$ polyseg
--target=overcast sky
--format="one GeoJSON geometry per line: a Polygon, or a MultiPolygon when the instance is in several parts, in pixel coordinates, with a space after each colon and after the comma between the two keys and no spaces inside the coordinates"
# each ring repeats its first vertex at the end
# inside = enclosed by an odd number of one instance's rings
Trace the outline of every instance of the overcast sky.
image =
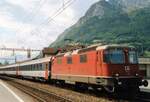
{"type": "MultiPolygon", "coordinates": [[[[72,5],[67,8],[63,13],[55,18],[53,22],[47,23],[47,18],[52,16],[63,4],[63,0],[0,0],[0,47],[4,47],[22,48],[22,47],[26,48],[41,49],[46,46],[47,46],[57,38],[57,36],[67,28],[76,22],[80,17],[84,15],[87,9],[94,3],[98,1],[99,0],[75,0],[72,5]]],[[[65,4],[69,0],[64,0],[65,4]]]]}

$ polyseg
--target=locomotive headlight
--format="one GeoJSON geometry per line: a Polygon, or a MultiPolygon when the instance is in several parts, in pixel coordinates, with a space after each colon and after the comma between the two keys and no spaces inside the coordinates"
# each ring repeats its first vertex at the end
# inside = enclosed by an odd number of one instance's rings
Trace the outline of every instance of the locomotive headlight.
{"type": "Polygon", "coordinates": [[[122,82],[118,82],[118,85],[122,85],[122,82]]]}
{"type": "Polygon", "coordinates": [[[136,76],[139,76],[138,72],[137,74],[136,72],[136,76]]]}
{"type": "Polygon", "coordinates": [[[117,77],[120,75],[117,73],[114,75],[117,77]]]}

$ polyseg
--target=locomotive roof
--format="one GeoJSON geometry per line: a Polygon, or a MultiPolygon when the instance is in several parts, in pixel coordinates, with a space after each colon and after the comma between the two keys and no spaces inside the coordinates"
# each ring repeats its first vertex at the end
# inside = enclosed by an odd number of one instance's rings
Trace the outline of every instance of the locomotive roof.
{"type": "Polygon", "coordinates": [[[120,45],[114,44],[112,45],[95,45],[87,47],[88,48],[78,49],[70,52],[62,53],[58,54],[56,57],[68,56],[76,54],[80,54],[85,52],[97,50],[101,50],[111,48],[130,48],[134,49],[134,47],[125,45],[120,45]]]}
{"type": "Polygon", "coordinates": [[[123,45],[119,45],[115,44],[113,45],[109,45],[99,46],[95,49],[98,50],[111,48],[133,48],[134,50],[134,47],[133,46],[123,45]]]}

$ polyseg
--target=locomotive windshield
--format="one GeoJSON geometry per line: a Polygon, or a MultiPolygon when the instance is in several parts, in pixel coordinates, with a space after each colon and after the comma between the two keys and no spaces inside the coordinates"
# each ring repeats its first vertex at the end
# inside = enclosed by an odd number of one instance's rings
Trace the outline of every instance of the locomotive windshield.
{"type": "Polygon", "coordinates": [[[125,63],[125,58],[123,50],[119,49],[109,49],[111,50],[106,50],[104,53],[104,62],[108,63],[117,64],[121,64],[125,63]]]}
{"type": "Polygon", "coordinates": [[[129,63],[133,64],[137,64],[138,62],[138,53],[137,55],[136,51],[129,51],[129,55],[128,53],[129,57],[128,55],[129,59],[129,63]]]}

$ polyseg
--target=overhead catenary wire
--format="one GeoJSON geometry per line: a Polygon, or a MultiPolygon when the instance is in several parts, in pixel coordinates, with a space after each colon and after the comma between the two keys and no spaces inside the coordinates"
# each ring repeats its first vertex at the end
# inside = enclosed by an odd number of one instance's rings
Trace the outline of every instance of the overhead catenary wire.
{"type": "Polygon", "coordinates": [[[41,9],[46,3],[47,0],[40,0],[40,4],[37,8],[37,9],[32,12],[32,15],[34,15],[29,18],[31,18],[30,21],[32,21],[41,9]]]}
{"type": "MultiPolygon", "coordinates": [[[[51,22],[52,21],[54,21],[54,18],[61,14],[63,11],[73,3],[73,1],[76,1],[74,0],[69,0],[65,2],[64,0],[63,0],[63,4],[60,8],[55,11],[57,12],[55,12],[45,20],[37,27],[33,30],[32,29],[30,33],[32,34],[30,35],[37,35],[37,32],[41,32],[38,30],[42,29],[42,26],[47,24],[51,22]]],[[[36,9],[35,13],[36,14],[37,14],[36,11],[37,12],[42,8],[46,1],[47,0],[43,0],[45,1],[42,0],[40,0],[39,3],[40,4],[42,5],[40,6],[36,9]],[[44,2],[42,4],[42,1],[44,2]]],[[[21,29],[19,29],[17,30],[18,32],[22,29],[24,28],[23,25],[18,26],[20,25],[17,26],[21,29]]],[[[31,18],[30,16],[31,20],[31,22],[33,18],[35,17],[35,14],[34,16],[34,17],[32,16],[31,18]]],[[[28,16],[25,17],[28,18],[28,16]]],[[[33,10],[32,11],[33,13],[33,10]]]]}
{"type": "MultiPolygon", "coordinates": [[[[42,27],[42,26],[51,22],[52,22],[56,23],[54,19],[56,18],[54,17],[57,17],[59,15],[72,4],[75,0],[69,0],[65,2],[65,0],[63,0],[63,2],[62,6],[58,9],[55,11],[57,12],[55,12],[45,20],[44,19],[44,23],[43,21],[38,28],[42,27]]],[[[32,16],[30,17],[31,19],[29,20],[33,20],[33,19],[36,15],[38,11],[42,8],[46,1],[47,0],[42,1],[44,0],[40,0],[39,2],[40,6],[37,8],[35,9],[37,10],[33,9],[30,13],[31,14],[32,12],[32,16]]],[[[17,26],[18,30],[17,29],[16,33],[22,30],[24,27],[22,24],[18,24],[18,28],[17,26]]],[[[25,19],[29,17],[29,15],[25,16],[22,18],[25,19]]],[[[41,30],[39,29],[38,29],[39,31],[41,30]]]]}
{"type": "MultiPolygon", "coordinates": [[[[39,0],[38,4],[37,5],[39,6],[35,7],[33,7],[35,8],[31,10],[30,14],[25,15],[22,19],[25,20],[25,19],[30,18],[28,21],[30,20],[30,23],[36,15],[39,10],[40,12],[40,10],[43,6],[45,4],[46,0],[39,0]]],[[[18,29],[17,28],[16,33],[18,33],[24,29],[24,26],[20,24],[19,23],[17,27],[18,29]]]]}
{"type": "MultiPolygon", "coordinates": [[[[46,1],[47,0],[39,0],[38,7],[33,7],[35,8],[31,10],[30,14],[28,14],[24,16],[23,17],[22,19],[24,20],[28,18],[33,18],[34,14],[37,14],[36,13],[37,12],[38,12],[44,4],[46,1]],[[43,3],[42,4],[42,2],[43,2],[43,3]],[[32,14],[32,15],[31,16],[31,14],[32,14]],[[35,12],[35,13],[34,13],[34,12],[35,12]]],[[[17,32],[18,31],[22,30],[23,27],[24,29],[23,25],[19,24],[18,25],[17,29],[18,28],[17,32]]],[[[30,19],[30,23],[32,20],[33,19],[30,19]]]]}
{"type": "MultiPolygon", "coordinates": [[[[57,12],[55,12],[50,16],[46,19],[39,25],[33,30],[29,33],[32,35],[40,36],[40,28],[41,29],[43,28],[41,27],[51,22],[52,21],[56,22],[54,20],[55,16],[56,17],[64,11],[67,7],[71,5],[73,1],[76,1],[74,0],[69,0],[65,2],[64,0],[63,1],[63,5],[59,8],[55,11],[57,12]]],[[[41,38],[42,37],[40,37],[40,38],[41,38]]]]}
{"type": "MultiPolygon", "coordinates": [[[[54,21],[55,18],[63,12],[65,10],[68,8],[71,4],[73,4],[73,2],[75,2],[75,0],[68,0],[67,2],[64,3],[64,5],[59,8],[58,10],[56,10],[56,12],[53,13],[51,16],[48,17],[45,21],[40,24],[38,27],[31,31],[32,34],[38,35],[34,33],[34,31],[38,33],[41,33],[39,32],[39,29],[42,29],[42,26],[46,25],[46,24],[49,24],[50,22],[54,21]]],[[[39,34],[38,34],[39,35],[39,34]]]]}

